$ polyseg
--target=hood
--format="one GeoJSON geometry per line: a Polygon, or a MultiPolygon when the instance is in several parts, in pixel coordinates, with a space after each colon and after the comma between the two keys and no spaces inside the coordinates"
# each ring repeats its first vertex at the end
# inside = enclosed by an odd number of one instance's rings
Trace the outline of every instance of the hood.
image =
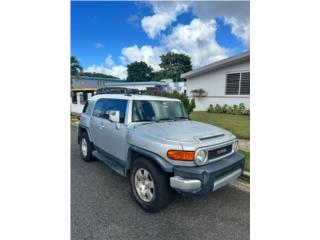
{"type": "Polygon", "coordinates": [[[200,143],[203,141],[209,141],[213,139],[217,140],[217,139],[221,137],[232,136],[232,134],[225,130],[215,126],[195,121],[190,121],[177,121],[157,122],[145,124],[137,125],[135,129],[139,134],[148,135],[154,138],[181,143],[200,143]]]}

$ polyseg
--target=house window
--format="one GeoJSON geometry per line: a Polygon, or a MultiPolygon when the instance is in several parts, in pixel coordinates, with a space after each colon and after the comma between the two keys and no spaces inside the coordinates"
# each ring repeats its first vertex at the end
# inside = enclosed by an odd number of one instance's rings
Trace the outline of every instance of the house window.
{"type": "Polygon", "coordinates": [[[243,72],[239,73],[230,73],[226,75],[226,95],[250,95],[250,72],[243,72]]]}
{"type": "Polygon", "coordinates": [[[244,72],[242,73],[241,74],[241,78],[240,91],[240,95],[250,95],[250,72],[244,72]]]}

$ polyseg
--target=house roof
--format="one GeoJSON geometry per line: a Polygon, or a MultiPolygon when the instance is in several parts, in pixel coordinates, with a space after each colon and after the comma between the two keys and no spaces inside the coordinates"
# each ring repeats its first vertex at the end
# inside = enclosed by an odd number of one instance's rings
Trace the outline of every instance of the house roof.
{"type": "Polygon", "coordinates": [[[181,78],[187,79],[209,72],[228,66],[245,61],[250,61],[250,51],[246,51],[246,52],[227,58],[210,64],[200,67],[194,70],[188,72],[181,75],[181,78]]]}
{"type": "Polygon", "coordinates": [[[108,78],[94,77],[82,76],[78,77],[80,76],[76,76],[72,75],[71,78],[77,80],[99,80],[111,82],[124,82],[127,81],[122,79],[108,78]]]}
{"type": "Polygon", "coordinates": [[[164,82],[157,82],[153,81],[152,83],[152,81],[148,82],[130,82],[124,81],[126,82],[115,82],[109,83],[105,86],[127,86],[138,85],[136,86],[141,85],[152,85],[161,86],[165,86],[168,84],[164,82]]]}

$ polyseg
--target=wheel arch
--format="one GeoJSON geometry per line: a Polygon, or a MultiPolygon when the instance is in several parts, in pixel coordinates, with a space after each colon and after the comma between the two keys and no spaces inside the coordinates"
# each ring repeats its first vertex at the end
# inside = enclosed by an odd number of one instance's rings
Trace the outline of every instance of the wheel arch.
{"type": "Polygon", "coordinates": [[[94,142],[93,141],[92,137],[88,128],[82,125],[79,125],[78,130],[78,145],[80,142],[80,138],[83,133],[86,133],[87,134],[90,141],[90,142],[94,142]]]}
{"type": "Polygon", "coordinates": [[[128,175],[135,159],[136,159],[139,157],[143,157],[148,159],[152,161],[153,162],[165,172],[169,173],[173,172],[173,165],[168,162],[164,159],[158,155],[154,153],[140,148],[135,146],[130,146],[128,152],[128,156],[126,165],[125,174],[128,175]]]}

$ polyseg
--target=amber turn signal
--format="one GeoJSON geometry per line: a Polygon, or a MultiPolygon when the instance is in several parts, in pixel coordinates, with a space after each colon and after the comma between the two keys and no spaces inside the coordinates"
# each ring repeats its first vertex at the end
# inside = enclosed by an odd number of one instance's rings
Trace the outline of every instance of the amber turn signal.
{"type": "Polygon", "coordinates": [[[173,150],[169,150],[167,153],[168,158],[172,159],[173,160],[189,161],[193,161],[194,159],[195,152],[193,151],[187,151],[173,150]]]}

